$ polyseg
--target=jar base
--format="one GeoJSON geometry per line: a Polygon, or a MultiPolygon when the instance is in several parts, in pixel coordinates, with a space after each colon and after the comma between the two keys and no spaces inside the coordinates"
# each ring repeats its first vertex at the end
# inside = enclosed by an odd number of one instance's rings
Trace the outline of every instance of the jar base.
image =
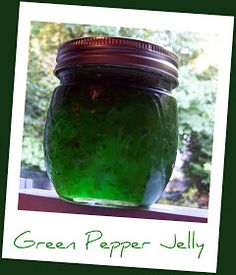
{"type": "Polygon", "coordinates": [[[61,197],[61,199],[80,205],[84,205],[100,207],[119,208],[145,208],[141,205],[136,203],[132,203],[116,200],[97,199],[91,198],[75,198],[61,197]]]}

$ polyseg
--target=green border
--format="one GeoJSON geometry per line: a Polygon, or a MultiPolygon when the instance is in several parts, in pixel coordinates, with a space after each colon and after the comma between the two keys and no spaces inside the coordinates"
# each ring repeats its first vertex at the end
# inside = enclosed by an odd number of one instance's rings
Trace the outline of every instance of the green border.
{"type": "MultiPolygon", "coordinates": [[[[0,77],[0,123],[1,127],[0,138],[0,183],[1,187],[0,196],[0,243],[2,243],[2,237],[4,218],[5,198],[7,178],[7,173],[9,146],[9,142],[14,75],[16,46],[18,14],[19,0],[10,0],[1,2],[1,15],[0,20],[1,24],[0,61],[1,70],[0,77]]],[[[230,91],[227,131],[226,153],[225,162],[222,206],[218,262],[217,274],[230,274],[234,271],[235,253],[234,248],[236,244],[234,235],[236,234],[235,222],[232,220],[235,216],[234,194],[236,194],[233,173],[235,169],[236,143],[236,122],[235,124],[236,110],[235,106],[236,100],[236,84],[233,78],[236,74],[236,46],[234,43],[233,52],[230,91]]],[[[180,12],[210,14],[236,16],[236,10],[231,1],[202,0],[168,0],[170,1],[156,0],[135,1],[129,0],[63,0],[33,1],[24,2],[40,2],[62,4],[83,5],[88,6],[139,9],[180,12]]],[[[138,274],[143,275],[160,274],[168,275],[183,274],[189,274],[190,272],[143,269],[89,265],[56,263],[31,261],[0,259],[0,268],[1,274],[8,274],[8,272],[27,274],[31,274],[37,271],[44,274],[98,274],[108,274],[112,273],[126,275],[138,274]]],[[[14,220],[12,224],[14,227],[14,220]]]]}

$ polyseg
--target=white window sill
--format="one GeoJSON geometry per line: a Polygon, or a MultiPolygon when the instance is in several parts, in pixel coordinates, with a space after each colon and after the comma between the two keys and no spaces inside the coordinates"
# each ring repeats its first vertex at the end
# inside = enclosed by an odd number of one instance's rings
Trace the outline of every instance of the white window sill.
{"type": "Polygon", "coordinates": [[[147,209],[131,208],[110,208],[98,207],[83,205],[78,205],[71,203],[66,202],[61,200],[58,196],[54,190],[45,190],[33,188],[20,188],[19,201],[18,209],[22,210],[41,211],[48,212],[75,213],[80,214],[103,215],[108,216],[119,216],[126,217],[143,218],[152,219],[171,220],[182,221],[197,222],[206,223],[208,216],[208,210],[177,206],[162,204],[154,204],[147,209]]]}

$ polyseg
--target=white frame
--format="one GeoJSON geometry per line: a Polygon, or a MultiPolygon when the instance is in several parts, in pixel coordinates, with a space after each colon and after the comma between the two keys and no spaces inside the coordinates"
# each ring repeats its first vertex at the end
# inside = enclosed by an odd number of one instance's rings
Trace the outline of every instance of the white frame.
{"type": "Polygon", "coordinates": [[[18,31],[13,106],[10,143],[9,164],[3,248],[2,258],[9,258],[64,262],[119,266],[129,266],[136,267],[209,272],[216,272],[221,201],[227,113],[233,28],[233,17],[225,16],[134,10],[48,4],[30,3],[20,2],[20,9],[18,31]],[[219,67],[214,135],[208,223],[206,224],[125,218],[67,214],[24,211],[17,210],[19,185],[19,181],[25,100],[25,92],[27,72],[27,61],[30,32],[30,21],[61,22],[100,25],[152,28],[198,32],[217,32],[220,37],[220,44],[215,46],[219,48],[219,67]],[[143,241],[148,240],[151,244],[140,250],[130,250],[122,259],[118,254],[110,258],[106,251],[94,244],[93,249],[87,251],[84,244],[85,240],[85,232],[95,229],[101,230],[109,241],[118,239],[143,241]],[[39,240],[62,240],[67,242],[75,239],[78,244],[78,250],[52,250],[44,248],[19,249],[14,246],[13,241],[17,235],[26,230],[31,230],[30,237],[39,240]],[[177,249],[169,250],[160,246],[160,242],[169,243],[173,238],[173,234],[177,234],[179,239],[185,241],[189,231],[195,232],[196,242],[205,242],[205,247],[200,259],[196,258],[196,248],[177,249]]]}

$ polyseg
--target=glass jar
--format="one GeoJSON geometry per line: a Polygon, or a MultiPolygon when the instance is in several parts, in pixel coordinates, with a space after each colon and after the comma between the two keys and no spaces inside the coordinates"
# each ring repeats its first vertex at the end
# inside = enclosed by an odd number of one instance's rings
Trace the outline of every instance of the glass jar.
{"type": "Polygon", "coordinates": [[[171,94],[172,89],[178,85],[178,59],[176,55],[160,46],[144,41],[134,39],[117,37],[88,37],[68,41],[61,45],[58,51],[57,64],[54,73],[60,80],[60,84],[54,91],[48,113],[44,136],[44,148],[47,172],[57,192],[62,199],[81,204],[108,206],[148,207],[159,199],[171,175],[176,158],[178,134],[176,100],[171,94]]]}

